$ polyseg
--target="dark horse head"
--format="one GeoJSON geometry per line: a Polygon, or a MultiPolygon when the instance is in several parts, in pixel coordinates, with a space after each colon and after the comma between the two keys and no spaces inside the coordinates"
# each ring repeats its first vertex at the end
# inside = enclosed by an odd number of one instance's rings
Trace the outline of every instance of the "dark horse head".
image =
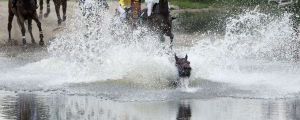
{"type": "Polygon", "coordinates": [[[175,54],[176,66],[178,70],[179,77],[190,77],[192,68],[191,69],[190,62],[188,61],[188,57],[187,55],[183,58],[178,58],[175,54]]]}
{"type": "MultiPolygon", "coordinates": [[[[171,40],[172,43],[174,36],[172,32],[172,20],[174,19],[170,14],[168,0],[159,0],[159,3],[156,3],[153,7],[153,11],[151,16],[149,17],[148,18],[146,14],[144,14],[143,13],[143,17],[147,18],[148,24],[150,28],[156,32],[157,32],[163,35],[169,36],[171,40]]],[[[146,13],[147,10],[145,9],[144,8],[143,12],[146,13]]]]}

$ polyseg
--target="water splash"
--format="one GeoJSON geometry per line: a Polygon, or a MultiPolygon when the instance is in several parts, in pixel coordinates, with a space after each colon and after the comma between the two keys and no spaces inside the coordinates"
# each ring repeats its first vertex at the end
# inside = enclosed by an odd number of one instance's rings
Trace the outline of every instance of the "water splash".
{"type": "Polygon", "coordinates": [[[92,6],[89,10],[91,12],[84,16],[78,14],[76,18],[71,21],[67,29],[52,42],[48,49],[54,58],[73,64],[71,66],[67,66],[65,70],[70,70],[68,74],[72,75],[75,82],[84,82],[110,80],[128,79],[138,83],[156,84],[156,82],[165,82],[176,77],[175,71],[174,73],[175,68],[173,64],[169,59],[168,51],[163,48],[164,45],[155,37],[151,34],[142,34],[145,33],[150,33],[143,28],[134,31],[126,29],[115,28],[115,21],[112,22],[113,18],[108,12],[96,6],[92,6]],[[121,34],[125,34],[125,37],[117,37],[121,34]]]}
{"type": "Polygon", "coordinates": [[[240,89],[257,90],[258,88],[260,92],[264,92],[265,88],[269,88],[266,94],[270,94],[274,92],[284,93],[288,92],[298,92],[300,89],[297,87],[300,85],[299,66],[295,62],[295,56],[297,56],[297,43],[300,41],[295,36],[292,25],[291,14],[287,13],[284,13],[280,15],[275,15],[262,13],[255,10],[256,11],[247,11],[242,14],[229,18],[228,18],[226,26],[226,32],[224,37],[213,36],[203,40],[199,40],[198,44],[192,47],[189,54],[194,73],[193,74],[193,79],[200,79],[198,78],[208,79],[213,81],[230,83],[240,89]]]}
{"type": "Polygon", "coordinates": [[[197,43],[190,48],[182,48],[179,44],[175,52],[180,55],[188,53],[192,68],[191,83],[192,88],[185,86],[185,90],[191,94],[184,93],[184,94],[173,93],[173,90],[160,90],[155,91],[157,87],[166,88],[168,81],[177,79],[177,71],[169,52],[154,34],[144,34],[149,32],[144,28],[140,28],[135,31],[131,31],[130,27],[126,26],[109,14],[106,10],[95,5],[90,5],[84,14],[79,9],[75,13],[75,17],[67,23],[68,27],[53,40],[48,48],[49,58],[48,56],[42,60],[13,68],[6,72],[1,72],[0,75],[4,86],[12,86],[12,88],[18,88],[27,84],[29,89],[33,86],[43,88],[48,85],[60,85],[64,83],[87,83],[85,88],[92,86],[87,84],[96,84],[91,91],[87,90],[85,91],[76,87],[73,93],[80,92],[93,93],[90,91],[102,92],[111,97],[118,96],[118,99],[160,99],[178,99],[181,95],[185,98],[193,98],[201,96],[209,96],[220,95],[228,96],[236,93],[233,91],[227,91],[223,92],[222,90],[233,87],[240,90],[248,90],[253,91],[258,94],[263,94],[271,97],[275,94],[286,94],[299,92],[300,81],[299,78],[300,67],[295,60],[295,55],[298,39],[295,39],[295,34],[292,28],[291,14],[285,13],[278,15],[267,14],[256,11],[247,11],[242,14],[227,19],[226,32],[224,36],[206,36],[206,39],[200,39],[199,35],[194,38],[188,38],[197,43]],[[154,87],[154,91],[138,91],[134,88],[127,88],[119,85],[129,83],[137,85],[154,87]],[[207,82],[207,87],[200,86],[204,79],[212,82],[207,82]],[[219,84],[229,84],[231,87],[218,88],[219,84]],[[112,84],[106,81],[117,81],[119,84],[112,84]],[[201,91],[193,89],[201,87],[201,91]],[[104,87],[98,90],[98,86],[104,87]]]}

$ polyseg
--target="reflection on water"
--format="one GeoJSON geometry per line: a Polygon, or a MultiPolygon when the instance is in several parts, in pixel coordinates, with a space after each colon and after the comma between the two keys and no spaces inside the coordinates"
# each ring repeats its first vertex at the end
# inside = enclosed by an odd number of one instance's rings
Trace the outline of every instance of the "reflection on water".
{"type": "Polygon", "coordinates": [[[6,119],[28,120],[44,120],[48,118],[49,117],[48,113],[49,113],[47,105],[46,107],[42,101],[40,101],[44,98],[37,98],[37,95],[31,94],[19,94],[15,96],[7,96],[3,98],[4,103],[2,103],[3,112],[4,116],[2,116],[6,119]]]}
{"type": "Polygon", "coordinates": [[[190,109],[190,104],[188,103],[183,103],[185,102],[179,104],[179,108],[176,119],[179,120],[190,120],[192,115],[191,108],[190,109]]]}
{"type": "Polygon", "coordinates": [[[0,119],[9,120],[89,120],[197,120],[201,119],[208,120],[284,120],[300,120],[300,100],[295,99],[289,100],[284,99],[280,100],[271,99],[267,100],[257,99],[247,99],[225,98],[203,99],[194,100],[170,101],[125,102],[105,100],[100,97],[90,96],[69,95],[59,94],[37,93],[13,93],[1,92],[0,99],[1,108],[0,111],[0,119]]]}

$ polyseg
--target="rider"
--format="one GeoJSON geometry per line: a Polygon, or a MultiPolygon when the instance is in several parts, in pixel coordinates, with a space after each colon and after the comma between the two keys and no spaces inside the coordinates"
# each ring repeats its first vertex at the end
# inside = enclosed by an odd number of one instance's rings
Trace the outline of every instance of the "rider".
{"type": "MultiPolygon", "coordinates": [[[[125,19],[126,17],[126,10],[130,9],[131,5],[131,0],[119,0],[120,7],[119,5],[118,10],[120,13],[120,17],[125,19]]],[[[145,0],[145,1],[147,5],[147,15],[148,17],[151,16],[154,4],[157,3],[159,3],[159,0],[145,0]]]]}
{"type": "MultiPolygon", "coordinates": [[[[15,8],[17,3],[17,0],[12,0],[12,5],[13,3],[12,8],[15,8]]],[[[35,8],[37,9],[38,8],[37,1],[38,0],[34,0],[35,2],[35,8]]]]}
{"type": "Polygon", "coordinates": [[[153,7],[155,3],[159,3],[159,0],[145,0],[145,1],[147,5],[147,13],[148,17],[152,15],[151,14],[153,9],[153,7]]]}
{"type": "Polygon", "coordinates": [[[122,19],[126,19],[126,11],[128,11],[130,9],[131,5],[131,0],[119,0],[119,4],[120,4],[118,8],[117,8],[120,14],[120,16],[122,19]]]}

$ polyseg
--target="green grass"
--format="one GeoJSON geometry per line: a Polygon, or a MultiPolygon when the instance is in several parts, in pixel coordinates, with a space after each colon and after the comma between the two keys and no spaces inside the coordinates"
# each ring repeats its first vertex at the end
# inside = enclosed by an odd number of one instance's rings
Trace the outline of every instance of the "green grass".
{"type": "Polygon", "coordinates": [[[192,9],[196,9],[207,8],[211,6],[215,7],[234,6],[255,6],[261,4],[267,4],[268,0],[170,0],[171,4],[178,6],[182,9],[186,9],[187,8],[192,9]]]}
{"type": "Polygon", "coordinates": [[[188,0],[170,0],[171,4],[175,5],[183,9],[188,9],[186,8],[195,9],[207,8],[212,5],[211,2],[196,2],[188,0]]]}

